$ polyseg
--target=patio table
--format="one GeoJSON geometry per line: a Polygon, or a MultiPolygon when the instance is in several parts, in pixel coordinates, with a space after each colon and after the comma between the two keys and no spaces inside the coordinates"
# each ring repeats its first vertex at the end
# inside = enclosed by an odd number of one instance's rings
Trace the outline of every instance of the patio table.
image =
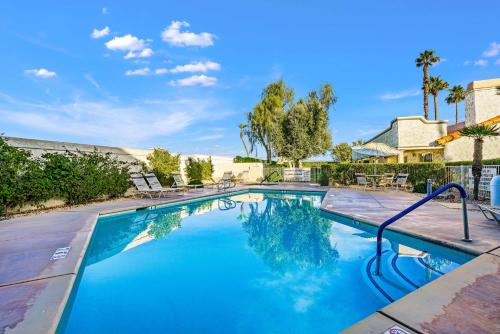
{"type": "Polygon", "coordinates": [[[376,190],[376,186],[382,177],[384,177],[384,174],[370,174],[365,176],[368,177],[372,179],[372,187],[374,191],[376,190]]]}

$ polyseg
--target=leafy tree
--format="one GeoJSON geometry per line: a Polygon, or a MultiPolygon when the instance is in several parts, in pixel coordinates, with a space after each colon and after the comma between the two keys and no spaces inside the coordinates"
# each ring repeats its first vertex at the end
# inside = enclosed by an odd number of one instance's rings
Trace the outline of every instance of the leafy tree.
{"type": "Polygon", "coordinates": [[[336,145],[335,145],[332,151],[332,153],[333,157],[337,159],[337,161],[344,162],[348,162],[352,161],[352,150],[350,146],[346,143],[341,143],[336,145]]]}
{"type": "Polygon", "coordinates": [[[454,103],[456,108],[456,118],[456,124],[458,124],[459,114],[458,104],[465,99],[466,93],[465,89],[460,85],[456,85],[449,89],[449,94],[446,98],[445,100],[447,104],[451,104],[454,103]]]}
{"type": "Polygon", "coordinates": [[[473,191],[474,200],[478,200],[479,184],[482,172],[482,151],[483,147],[484,139],[488,137],[493,137],[500,136],[500,133],[496,125],[489,125],[478,124],[463,128],[459,130],[459,131],[462,136],[468,137],[474,139],[474,146],[472,168],[472,173],[474,182],[473,191]]]}
{"type": "Polygon", "coordinates": [[[328,84],[324,84],[320,89],[319,93],[315,91],[311,91],[306,100],[300,100],[291,107],[285,114],[280,130],[281,134],[275,143],[276,151],[280,157],[288,159],[292,161],[295,167],[299,167],[300,161],[309,157],[326,153],[332,148],[332,139],[329,127],[329,107],[337,101],[332,87],[328,84]]]}
{"type": "Polygon", "coordinates": [[[424,52],[420,53],[419,57],[416,58],[415,61],[417,67],[423,67],[423,79],[424,103],[423,101],[425,119],[429,119],[428,108],[429,83],[429,76],[428,67],[434,65],[432,64],[440,62],[440,57],[436,56],[434,50],[425,50],[424,52]]]}
{"type": "Polygon", "coordinates": [[[173,155],[168,151],[161,148],[154,148],[153,152],[147,156],[147,160],[152,171],[157,177],[160,182],[163,186],[169,186],[173,183],[173,179],[171,174],[175,172],[179,172],[180,168],[180,155],[173,155]]]}
{"type": "Polygon", "coordinates": [[[449,83],[443,80],[438,76],[432,76],[430,77],[429,86],[429,90],[430,92],[433,96],[434,108],[435,120],[438,120],[438,97],[439,91],[443,90],[449,87],[449,83]]]}
{"type": "Polygon", "coordinates": [[[266,152],[266,159],[268,163],[271,163],[273,155],[273,147],[279,139],[280,133],[279,128],[285,114],[285,111],[293,101],[294,95],[294,91],[286,86],[283,80],[279,80],[268,85],[262,92],[261,99],[254,108],[248,115],[248,135],[251,146],[251,152],[255,149],[257,144],[261,144],[264,148],[266,152]]]}
{"type": "Polygon", "coordinates": [[[244,132],[247,127],[247,125],[245,124],[239,124],[240,134],[240,138],[242,142],[245,152],[247,157],[249,157],[249,152],[246,144],[244,138],[244,132]]]}
{"type": "Polygon", "coordinates": [[[358,140],[353,141],[351,146],[358,146],[363,145],[364,141],[360,139],[358,140]]]}
{"type": "Polygon", "coordinates": [[[189,180],[189,184],[201,184],[203,180],[210,180],[212,176],[214,168],[210,156],[207,160],[189,157],[186,162],[186,173],[189,180]]]}

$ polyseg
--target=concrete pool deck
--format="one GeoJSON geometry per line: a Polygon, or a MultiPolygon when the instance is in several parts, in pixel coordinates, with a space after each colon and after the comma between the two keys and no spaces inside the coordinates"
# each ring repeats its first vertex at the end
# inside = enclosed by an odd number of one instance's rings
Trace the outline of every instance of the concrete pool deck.
{"type": "MultiPolygon", "coordinates": [[[[53,333],[61,317],[88,245],[99,214],[130,210],[160,204],[222,194],[212,190],[191,192],[166,199],[124,199],[62,209],[0,221],[0,333],[53,333]],[[71,246],[67,258],[56,260],[50,260],[56,248],[71,246]]],[[[498,314],[500,310],[500,229],[494,223],[486,222],[480,212],[470,210],[471,238],[475,241],[466,244],[460,241],[462,235],[460,210],[450,205],[435,202],[431,202],[394,224],[394,230],[451,246],[476,254],[483,254],[452,272],[384,308],[347,330],[350,333],[381,333],[396,324],[412,333],[481,333],[500,333],[498,314]]],[[[398,191],[378,192],[365,192],[348,189],[330,189],[324,199],[322,209],[376,225],[420,198],[415,195],[398,191]]],[[[263,189],[292,190],[315,190],[328,191],[326,187],[295,185],[264,186],[263,189]]],[[[261,188],[257,186],[239,186],[227,193],[261,188]]]]}

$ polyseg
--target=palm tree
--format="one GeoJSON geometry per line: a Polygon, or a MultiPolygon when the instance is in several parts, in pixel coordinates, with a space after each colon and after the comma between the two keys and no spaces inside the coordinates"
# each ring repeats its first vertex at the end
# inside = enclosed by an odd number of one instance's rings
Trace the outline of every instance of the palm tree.
{"type": "Polygon", "coordinates": [[[433,76],[431,76],[429,82],[429,91],[433,96],[434,108],[435,120],[438,120],[438,102],[437,100],[439,91],[443,90],[449,87],[449,83],[443,80],[438,76],[437,77],[433,76]]]}
{"type": "Polygon", "coordinates": [[[474,200],[478,200],[479,184],[482,172],[482,150],[484,139],[488,137],[493,137],[500,136],[499,128],[495,125],[491,125],[477,124],[467,127],[465,127],[459,130],[461,135],[467,137],[474,139],[474,146],[472,168],[472,173],[474,182],[473,191],[474,200]]]}
{"type": "Polygon", "coordinates": [[[496,95],[500,95],[500,86],[497,86],[496,89],[496,95]]]}
{"type": "Polygon", "coordinates": [[[240,130],[240,138],[243,144],[246,154],[247,157],[249,157],[249,153],[248,149],[244,140],[244,131],[247,126],[247,125],[242,123],[238,126],[240,130]]]}
{"type": "Polygon", "coordinates": [[[465,99],[466,92],[462,86],[460,85],[456,85],[449,89],[449,94],[446,98],[445,101],[449,104],[455,103],[456,111],[456,124],[458,124],[458,104],[465,99]]]}
{"type": "Polygon", "coordinates": [[[420,53],[419,57],[415,61],[417,67],[423,67],[423,72],[424,76],[423,79],[424,101],[424,115],[427,120],[428,118],[428,105],[429,83],[429,78],[428,67],[440,61],[440,57],[436,56],[434,50],[425,50],[424,52],[420,53]]]}

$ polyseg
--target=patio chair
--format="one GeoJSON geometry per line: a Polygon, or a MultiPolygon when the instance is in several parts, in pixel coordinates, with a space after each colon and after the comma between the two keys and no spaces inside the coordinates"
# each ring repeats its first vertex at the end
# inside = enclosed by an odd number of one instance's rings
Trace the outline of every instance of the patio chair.
{"type": "Polygon", "coordinates": [[[479,209],[480,209],[483,214],[488,220],[495,221],[500,227],[500,208],[494,207],[490,207],[478,204],[479,209]]]}
{"type": "Polygon", "coordinates": [[[144,177],[151,188],[153,190],[158,192],[160,198],[163,194],[174,193],[178,191],[183,190],[183,188],[181,188],[163,187],[154,173],[149,173],[144,175],[144,177]]]}
{"type": "Polygon", "coordinates": [[[395,174],[393,173],[384,173],[378,185],[380,187],[385,188],[390,187],[393,183],[395,174]]]}
{"type": "Polygon", "coordinates": [[[366,174],[358,173],[359,174],[355,174],[357,185],[362,187],[364,188],[362,189],[366,191],[367,188],[372,186],[372,183],[367,179],[366,174]]]}
{"type": "Polygon", "coordinates": [[[139,194],[148,196],[153,199],[153,194],[157,194],[159,192],[158,191],[151,189],[149,185],[147,183],[142,174],[134,173],[136,174],[131,174],[130,177],[136,188],[139,194]]]}
{"type": "Polygon", "coordinates": [[[217,188],[219,182],[214,180],[213,178],[210,178],[210,180],[203,180],[201,181],[203,185],[204,188],[213,189],[217,188]]]}
{"type": "Polygon", "coordinates": [[[180,173],[173,173],[172,176],[174,180],[174,183],[172,184],[172,188],[183,188],[187,190],[192,189],[202,188],[203,186],[203,184],[199,184],[191,185],[187,184],[183,179],[180,173]]]}
{"type": "Polygon", "coordinates": [[[409,175],[410,174],[404,173],[398,173],[396,177],[393,183],[392,182],[392,187],[397,189],[401,189],[403,190],[408,188],[409,186],[408,182],[407,182],[409,175]]]}
{"type": "Polygon", "coordinates": [[[233,180],[233,173],[230,171],[226,172],[224,172],[224,173],[220,181],[219,181],[217,186],[218,190],[232,188],[236,186],[236,184],[233,180]]]}

